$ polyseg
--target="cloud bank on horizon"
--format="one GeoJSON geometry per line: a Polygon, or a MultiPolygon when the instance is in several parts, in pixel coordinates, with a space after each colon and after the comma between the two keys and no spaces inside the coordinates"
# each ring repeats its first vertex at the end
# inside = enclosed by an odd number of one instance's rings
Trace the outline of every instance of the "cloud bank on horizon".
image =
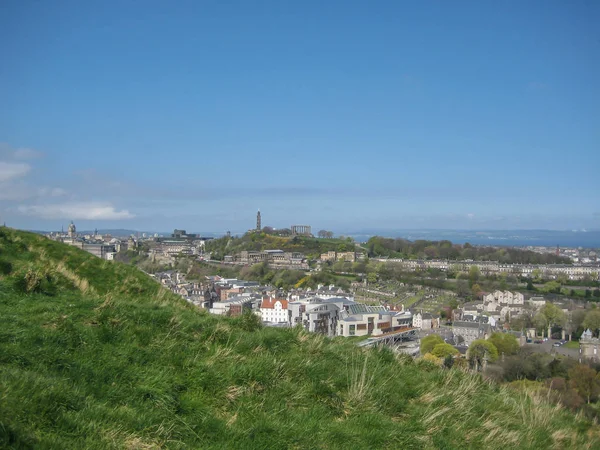
{"type": "Polygon", "coordinates": [[[7,144],[0,144],[0,196],[3,220],[17,227],[33,229],[54,229],[71,220],[80,221],[84,226],[110,228],[126,227],[139,229],[162,230],[183,226],[197,230],[215,231],[229,229],[241,231],[252,227],[256,211],[249,203],[271,206],[263,209],[263,224],[278,227],[287,227],[294,223],[310,223],[315,227],[358,231],[362,229],[506,229],[517,228],[554,229],[593,228],[600,218],[600,212],[593,212],[588,216],[576,217],[568,224],[563,217],[546,214],[526,214],[515,216],[494,214],[481,216],[473,212],[460,213],[450,212],[441,213],[423,210],[421,214],[405,214],[401,209],[394,211],[393,205],[400,201],[428,202],[450,198],[459,194],[450,188],[444,192],[433,189],[402,189],[352,186],[342,187],[283,186],[279,187],[241,186],[226,186],[177,180],[171,186],[168,179],[144,184],[134,182],[125,177],[121,180],[103,175],[93,168],[78,169],[46,184],[47,176],[38,176],[44,171],[46,155],[39,151],[12,147],[7,144]],[[386,201],[390,208],[368,207],[373,196],[386,201]]]}
{"type": "Polygon", "coordinates": [[[17,207],[5,207],[3,212],[4,219],[12,217],[27,216],[41,221],[46,220],[78,220],[105,221],[131,219],[136,216],[125,210],[118,210],[109,202],[85,201],[78,201],[79,193],[68,191],[62,187],[40,184],[36,176],[36,160],[41,160],[44,156],[41,152],[28,148],[14,148],[3,142],[0,146],[0,199],[6,203],[15,203],[17,207]],[[21,160],[27,160],[27,162],[16,162],[21,160]]]}

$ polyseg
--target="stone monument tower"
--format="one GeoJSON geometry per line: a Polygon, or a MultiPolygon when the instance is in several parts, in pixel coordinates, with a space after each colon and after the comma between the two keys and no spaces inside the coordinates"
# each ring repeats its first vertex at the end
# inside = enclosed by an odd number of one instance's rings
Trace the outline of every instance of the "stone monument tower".
{"type": "Polygon", "coordinates": [[[256,226],[256,230],[259,231],[262,229],[261,224],[261,214],[259,209],[257,213],[256,226]]]}
{"type": "Polygon", "coordinates": [[[68,235],[70,238],[74,238],[76,235],[76,228],[72,220],[68,227],[68,235]]]}

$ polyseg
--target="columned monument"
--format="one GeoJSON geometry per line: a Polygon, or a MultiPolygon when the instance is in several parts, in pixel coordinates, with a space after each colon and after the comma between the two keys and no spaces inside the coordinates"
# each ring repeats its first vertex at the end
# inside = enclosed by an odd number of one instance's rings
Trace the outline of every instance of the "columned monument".
{"type": "Polygon", "coordinates": [[[307,225],[292,225],[291,228],[291,232],[293,236],[299,236],[297,235],[306,236],[312,236],[311,230],[311,226],[307,225]]]}

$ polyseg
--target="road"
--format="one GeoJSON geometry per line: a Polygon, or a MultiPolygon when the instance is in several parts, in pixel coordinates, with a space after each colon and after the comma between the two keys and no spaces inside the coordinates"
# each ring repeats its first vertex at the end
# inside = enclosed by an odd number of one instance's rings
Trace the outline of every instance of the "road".
{"type": "Polygon", "coordinates": [[[549,340],[540,344],[526,344],[524,348],[529,348],[537,352],[554,353],[566,356],[571,358],[578,359],[579,357],[579,348],[567,348],[562,346],[556,347],[553,346],[554,343],[559,342],[558,340],[549,340]]]}

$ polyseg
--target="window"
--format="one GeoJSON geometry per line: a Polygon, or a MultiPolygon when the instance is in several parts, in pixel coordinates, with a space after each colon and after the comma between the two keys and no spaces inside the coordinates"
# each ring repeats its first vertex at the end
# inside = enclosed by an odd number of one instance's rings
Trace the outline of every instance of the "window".
{"type": "Polygon", "coordinates": [[[341,324],[340,327],[340,334],[343,335],[343,324],[341,324]]]}
{"type": "Polygon", "coordinates": [[[349,328],[349,334],[350,336],[354,336],[355,334],[356,325],[350,325],[349,328]]]}

